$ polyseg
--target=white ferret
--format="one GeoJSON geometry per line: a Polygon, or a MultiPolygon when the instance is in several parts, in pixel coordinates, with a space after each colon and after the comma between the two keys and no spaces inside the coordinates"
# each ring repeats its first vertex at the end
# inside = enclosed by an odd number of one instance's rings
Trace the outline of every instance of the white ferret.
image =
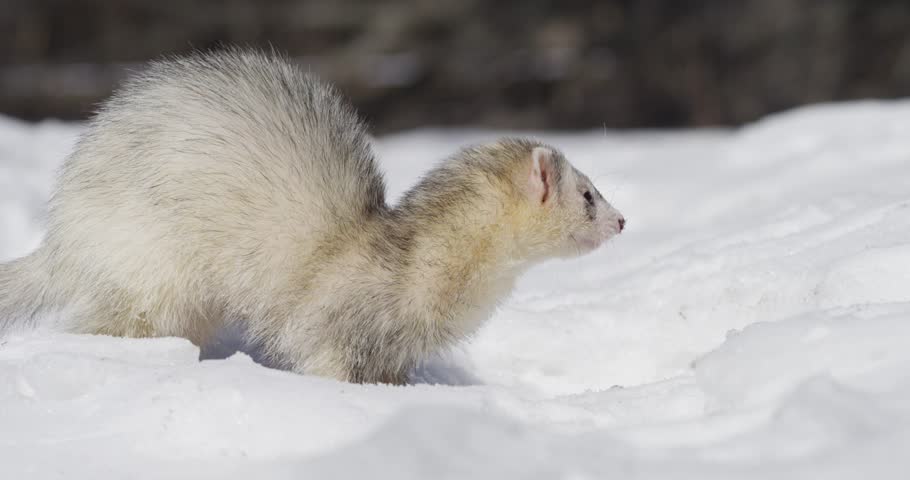
{"type": "Polygon", "coordinates": [[[362,122],[335,90],[274,55],[238,50],[160,61],[130,80],[103,106],[63,166],[50,206],[46,239],[38,251],[0,267],[0,328],[31,321],[41,311],[66,309],[70,331],[127,336],[183,336],[202,346],[226,322],[240,322],[274,362],[294,371],[357,382],[404,383],[414,363],[468,336],[488,317],[526,267],[545,258],[571,256],[590,251],[623,229],[625,220],[557,149],[530,139],[507,139],[461,150],[428,173],[394,208],[386,203],[384,183],[362,122]]]}

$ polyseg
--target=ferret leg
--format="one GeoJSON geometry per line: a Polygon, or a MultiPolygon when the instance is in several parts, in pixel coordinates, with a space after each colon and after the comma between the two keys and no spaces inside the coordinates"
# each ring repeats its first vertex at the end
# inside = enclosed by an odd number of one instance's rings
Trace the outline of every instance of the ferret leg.
{"type": "Polygon", "coordinates": [[[123,292],[110,292],[104,299],[95,298],[81,302],[79,307],[74,313],[70,330],[77,333],[83,333],[141,338],[148,337],[178,336],[187,338],[198,346],[206,345],[214,335],[222,320],[220,309],[210,308],[201,308],[197,305],[182,304],[173,302],[142,302],[123,292]]]}

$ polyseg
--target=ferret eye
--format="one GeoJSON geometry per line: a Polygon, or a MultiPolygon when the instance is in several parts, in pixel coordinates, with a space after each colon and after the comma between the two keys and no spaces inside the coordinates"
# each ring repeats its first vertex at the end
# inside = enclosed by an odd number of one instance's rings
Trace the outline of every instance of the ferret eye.
{"type": "Polygon", "coordinates": [[[591,191],[585,191],[583,195],[585,199],[589,204],[593,205],[593,198],[591,193],[589,192],[591,191]]]}

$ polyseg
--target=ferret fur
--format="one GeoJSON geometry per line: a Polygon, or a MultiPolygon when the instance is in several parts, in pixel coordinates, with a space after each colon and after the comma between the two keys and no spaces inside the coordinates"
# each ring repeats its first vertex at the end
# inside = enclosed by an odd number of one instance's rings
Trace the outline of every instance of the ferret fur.
{"type": "Polygon", "coordinates": [[[274,362],[295,371],[355,382],[403,383],[415,363],[469,336],[509,293],[517,276],[530,265],[546,258],[586,253],[620,231],[625,220],[557,149],[533,140],[514,138],[462,149],[433,169],[393,207],[386,203],[385,188],[364,124],[333,88],[274,55],[238,49],[159,61],[130,79],[100,110],[63,166],[49,207],[47,236],[38,251],[0,267],[0,328],[33,321],[43,311],[66,309],[69,331],[135,337],[182,336],[204,346],[226,322],[240,322],[274,362]]]}

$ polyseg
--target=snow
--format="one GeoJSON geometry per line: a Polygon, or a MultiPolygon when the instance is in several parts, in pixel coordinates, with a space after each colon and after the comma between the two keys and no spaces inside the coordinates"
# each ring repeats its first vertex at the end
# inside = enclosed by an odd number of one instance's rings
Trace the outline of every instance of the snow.
{"type": "MultiPolygon", "coordinates": [[[[910,102],[865,102],[812,107],[775,116],[742,129],[668,132],[537,134],[561,149],[627,217],[627,231],[600,250],[581,259],[544,263],[522,278],[512,297],[472,341],[414,371],[412,386],[353,385],[266,368],[242,352],[229,356],[231,333],[223,357],[199,361],[199,350],[184,339],[128,339],[64,334],[45,327],[0,338],[0,478],[483,478],[798,479],[907,478],[910,466],[910,248],[910,102]]],[[[82,127],[52,122],[30,125],[0,118],[0,260],[26,254],[40,243],[42,210],[53,186],[53,174],[82,127]]],[[[425,170],[459,145],[494,138],[504,132],[421,130],[376,140],[392,193],[397,196],[425,170]]]]}

